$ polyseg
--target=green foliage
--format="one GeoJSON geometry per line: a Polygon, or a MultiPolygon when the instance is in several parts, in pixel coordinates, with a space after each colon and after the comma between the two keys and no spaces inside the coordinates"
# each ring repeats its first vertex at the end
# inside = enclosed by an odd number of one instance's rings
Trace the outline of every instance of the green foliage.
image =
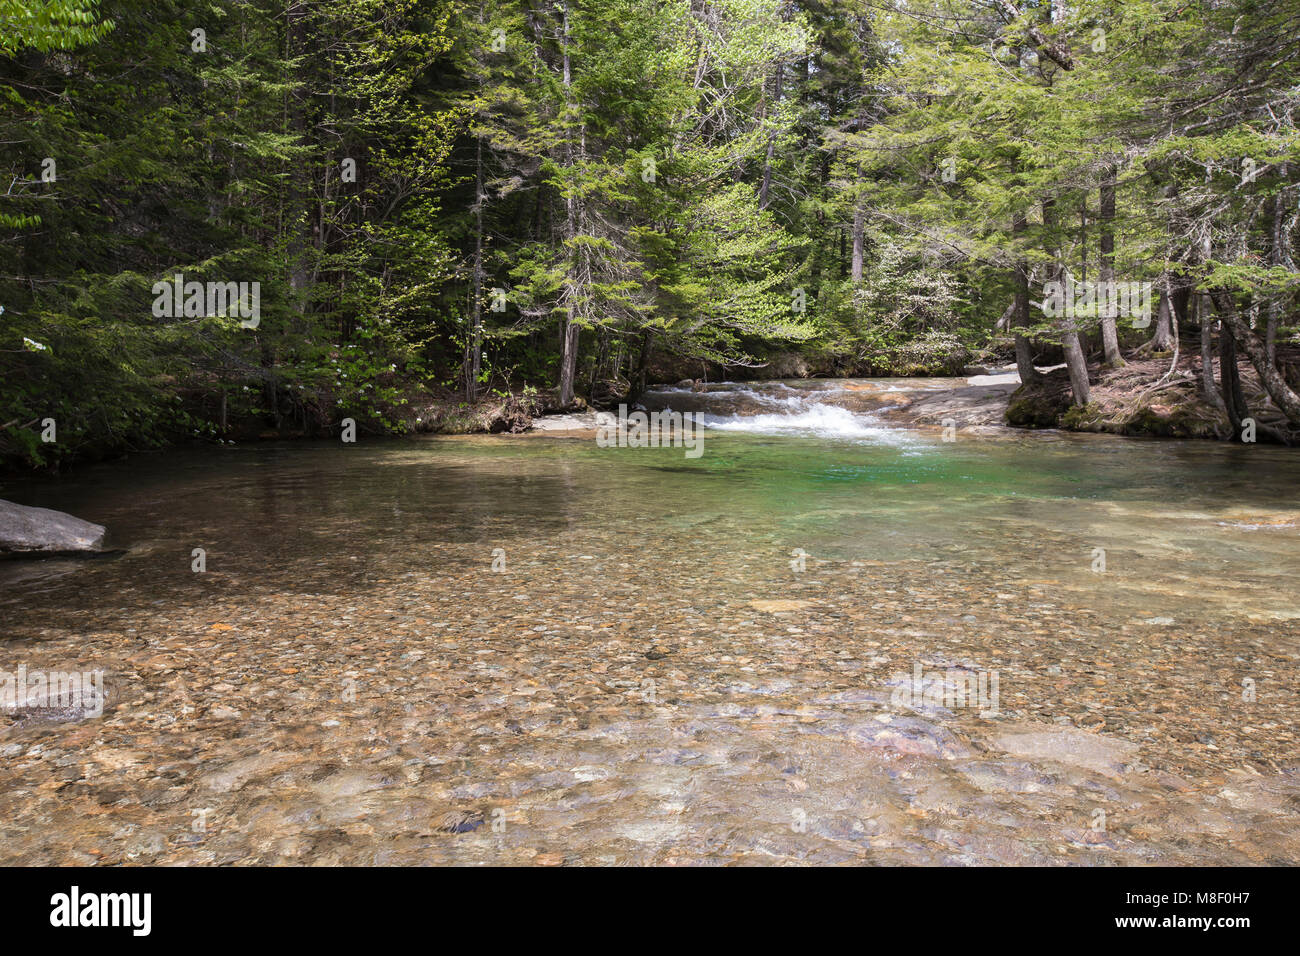
{"type": "MultiPolygon", "coordinates": [[[[289,5],[267,0],[215,5],[197,0],[0,0],[0,451],[3,463],[44,466],[186,438],[229,440],[264,431],[326,433],[345,415],[387,431],[407,429],[415,396],[446,386],[484,395],[569,381],[578,391],[629,389],[653,351],[730,366],[794,350],[839,373],[952,372],[991,337],[1023,264],[1035,302],[1051,275],[1099,276],[1100,188],[1115,177],[1114,270],[1117,278],[1224,291],[1285,342],[1296,333],[1297,67],[1292,16],[1281,3],[1148,0],[993,5],[975,0],[668,0],[480,0],[327,0],[289,5]],[[235,316],[154,316],[151,286],[180,272],[187,280],[260,284],[260,324],[250,329],[235,316]],[[39,440],[44,419],[57,420],[58,442],[39,440]]],[[[1060,336],[1034,307],[1021,335],[1060,336]]]]}
{"type": "Polygon", "coordinates": [[[429,376],[422,348],[441,309],[438,295],[451,273],[451,255],[438,224],[447,157],[458,126],[454,115],[427,104],[430,73],[449,48],[450,2],[322,2],[285,18],[283,5],[261,0],[219,8],[175,0],[110,0],[91,4],[0,4],[0,21],[20,13],[22,59],[0,60],[0,136],[18,146],[4,161],[14,184],[0,213],[0,459],[39,467],[187,438],[215,440],[272,428],[317,432],[348,415],[384,431],[403,428],[402,390],[422,388],[429,376]],[[152,284],[181,272],[186,280],[258,283],[261,318],[254,329],[231,317],[154,316],[152,284]],[[40,442],[41,420],[56,419],[58,442],[40,442]],[[342,182],[342,159],[356,160],[356,182],[342,182]],[[190,30],[204,28],[207,48],[195,50],[190,30]],[[48,346],[33,352],[25,339],[48,346]]]}
{"type": "Polygon", "coordinates": [[[0,0],[0,56],[8,56],[27,48],[45,53],[58,50],[69,51],[100,39],[113,28],[112,20],[101,20],[97,13],[98,0],[0,0]]]}
{"type": "Polygon", "coordinates": [[[904,245],[879,236],[873,238],[873,266],[861,283],[842,281],[824,285],[819,306],[825,328],[818,342],[826,359],[832,366],[877,374],[925,375],[958,373],[968,359],[971,334],[959,327],[957,278],[950,272],[924,262],[904,245]]]}

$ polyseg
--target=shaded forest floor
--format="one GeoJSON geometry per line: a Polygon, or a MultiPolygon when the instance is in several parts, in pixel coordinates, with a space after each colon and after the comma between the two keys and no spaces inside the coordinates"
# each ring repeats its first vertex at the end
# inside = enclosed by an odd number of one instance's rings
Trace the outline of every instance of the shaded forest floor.
{"type": "MultiPolygon", "coordinates": [[[[1050,370],[1040,382],[1023,385],[1010,396],[1005,419],[1009,426],[1023,428],[1050,428],[1149,437],[1229,439],[1235,432],[1224,411],[1206,399],[1202,385],[1202,357],[1183,351],[1175,369],[1172,354],[1146,358],[1136,354],[1126,358],[1126,364],[1115,369],[1090,364],[1091,395],[1088,405],[1074,406],[1065,368],[1050,370]]],[[[1239,378],[1252,416],[1257,421],[1257,441],[1294,443],[1296,433],[1288,429],[1285,417],[1270,400],[1250,362],[1238,361],[1239,378]]]]}

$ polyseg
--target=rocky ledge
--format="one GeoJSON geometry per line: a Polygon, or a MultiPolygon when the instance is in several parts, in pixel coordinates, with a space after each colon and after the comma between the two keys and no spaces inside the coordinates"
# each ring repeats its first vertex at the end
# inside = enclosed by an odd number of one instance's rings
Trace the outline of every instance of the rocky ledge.
{"type": "Polygon", "coordinates": [[[887,418],[907,424],[926,426],[941,426],[950,423],[963,428],[971,426],[996,427],[1005,425],[1009,400],[1020,386],[1019,376],[1013,368],[992,374],[975,375],[966,379],[965,384],[949,389],[915,393],[905,404],[885,412],[887,418]]]}

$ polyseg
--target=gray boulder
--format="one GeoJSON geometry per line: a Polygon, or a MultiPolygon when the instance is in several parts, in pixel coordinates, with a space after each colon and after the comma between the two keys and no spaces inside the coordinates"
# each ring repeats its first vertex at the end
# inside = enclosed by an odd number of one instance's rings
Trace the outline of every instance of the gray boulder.
{"type": "Polygon", "coordinates": [[[102,551],[106,528],[57,511],[20,505],[0,499],[0,556],[97,552],[102,551]]]}

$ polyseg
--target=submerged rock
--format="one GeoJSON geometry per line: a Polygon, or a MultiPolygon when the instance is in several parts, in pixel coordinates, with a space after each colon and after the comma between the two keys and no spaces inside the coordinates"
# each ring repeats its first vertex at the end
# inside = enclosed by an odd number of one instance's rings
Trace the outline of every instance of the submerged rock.
{"type": "Polygon", "coordinates": [[[93,553],[102,551],[106,528],[61,512],[40,508],[24,506],[0,499],[0,556],[43,555],[78,553],[93,553]]]}
{"type": "Polygon", "coordinates": [[[454,809],[445,813],[437,822],[435,827],[438,832],[453,834],[472,832],[482,826],[485,821],[483,813],[477,810],[454,809]]]}
{"type": "Polygon", "coordinates": [[[1110,776],[1120,775],[1136,756],[1140,746],[1135,742],[1064,726],[1046,731],[1032,725],[1011,728],[991,738],[991,743],[997,748],[1015,756],[1035,760],[1046,760],[1084,768],[1110,776]]]}

